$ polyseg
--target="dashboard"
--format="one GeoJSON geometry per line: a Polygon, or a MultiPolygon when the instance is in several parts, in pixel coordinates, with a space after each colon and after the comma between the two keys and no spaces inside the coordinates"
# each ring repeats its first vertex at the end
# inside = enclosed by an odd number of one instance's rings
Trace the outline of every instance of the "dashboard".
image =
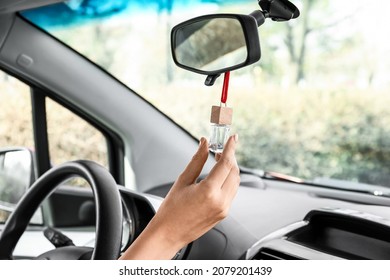
{"type": "Polygon", "coordinates": [[[284,259],[294,260],[301,259],[390,259],[390,221],[382,217],[362,212],[350,210],[334,208],[323,208],[325,209],[313,210],[307,214],[303,221],[295,223],[279,230],[265,237],[249,249],[246,255],[246,259],[253,260],[261,260],[284,259]]]}
{"type": "MultiPolygon", "coordinates": [[[[390,259],[390,202],[388,198],[349,191],[293,183],[261,178],[243,174],[241,181],[241,186],[230,210],[229,216],[208,233],[192,244],[197,250],[188,254],[188,259],[244,259],[248,260],[269,259],[381,259],[390,259]]],[[[165,186],[161,186],[149,192],[163,196],[165,186]]]]}
{"type": "Polygon", "coordinates": [[[257,236],[258,241],[246,251],[244,259],[390,259],[390,222],[389,199],[353,192],[277,181],[267,180],[261,194],[254,195],[253,190],[241,189],[242,193],[238,195],[232,210],[232,215],[244,222],[250,232],[257,236]],[[258,209],[252,208],[253,213],[245,210],[244,204],[253,205],[256,199],[258,209]],[[246,215],[252,217],[250,222],[246,215]]]}

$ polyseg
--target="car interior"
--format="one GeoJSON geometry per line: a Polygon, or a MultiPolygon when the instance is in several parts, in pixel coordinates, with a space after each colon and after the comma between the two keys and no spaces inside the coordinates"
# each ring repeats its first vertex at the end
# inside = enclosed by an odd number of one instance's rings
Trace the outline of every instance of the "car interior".
{"type": "MultiPolygon", "coordinates": [[[[67,16],[72,7],[59,0],[38,0],[24,1],[0,0],[0,126],[0,178],[0,259],[115,259],[131,245],[155,214],[169,190],[198,147],[198,137],[184,129],[177,120],[105,68],[92,58],[100,52],[97,47],[89,53],[84,53],[63,39],[67,36],[56,24],[51,32],[44,24],[50,17],[59,21],[67,16]],[[25,130],[16,127],[19,116],[29,128],[29,140],[24,141],[25,130]],[[63,150],[69,152],[70,156],[54,158],[63,150]],[[80,148],[71,141],[80,143],[80,148]],[[59,14],[51,15],[54,10],[59,14]]],[[[291,260],[390,259],[390,185],[340,181],[325,178],[309,181],[274,172],[240,166],[240,186],[227,217],[208,232],[179,251],[174,258],[180,260],[291,260]]],[[[248,20],[248,37],[257,42],[265,40],[266,34],[260,33],[260,41],[253,24],[262,20],[264,26],[287,26],[286,18],[278,17],[280,10],[272,10],[268,1],[264,1],[246,0],[253,6],[245,15],[237,16],[239,23],[248,20]]],[[[114,12],[122,9],[123,1],[85,1],[82,14],[92,19],[98,12],[106,16],[105,3],[112,3],[114,12]]],[[[223,82],[219,75],[236,68],[221,71],[203,70],[194,73],[181,69],[201,89],[207,74],[217,84],[212,87],[219,91],[218,85],[223,82]]],[[[247,47],[252,59],[238,66],[245,67],[250,64],[267,62],[267,53],[264,49],[256,55],[247,47]]],[[[191,118],[191,110],[180,109],[182,99],[178,97],[168,105],[177,106],[182,119],[191,118]]],[[[199,180],[207,176],[216,161],[211,152],[199,180]]],[[[126,73],[135,79],[142,75],[151,79],[148,85],[153,83],[152,67],[147,66],[149,72],[126,73]]],[[[302,19],[306,1],[291,1],[300,8],[300,15],[295,12],[293,22],[302,19]]],[[[169,40],[172,27],[191,18],[182,16],[171,23],[169,30],[161,35],[169,40]]],[[[137,53],[129,51],[120,61],[130,65],[137,60],[137,53]]],[[[93,34],[105,32],[96,19],[93,34]]],[[[385,157],[390,153],[385,143],[381,154],[385,157]]],[[[232,84],[246,82],[232,76],[232,84]]],[[[179,85],[185,92],[187,79],[179,85]]],[[[388,171],[383,182],[390,182],[388,171]]],[[[153,14],[159,21],[164,16],[153,14]]],[[[86,43],[78,37],[81,47],[86,43]]],[[[133,38],[132,44],[137,45],[137,39],[133,38]]],[[[199,15],[206,14],[201,8],[199,15]]],[[[170,63],[174,62],[169,54],[170,63]]]]}

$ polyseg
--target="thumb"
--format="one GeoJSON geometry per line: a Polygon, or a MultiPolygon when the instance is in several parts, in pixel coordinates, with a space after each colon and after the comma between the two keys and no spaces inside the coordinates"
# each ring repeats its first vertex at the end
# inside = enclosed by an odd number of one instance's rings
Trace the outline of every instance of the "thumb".
{"type": "Polygon", "coordinates": [[[178,180],[180,184],[189,185],[195,183],[196,180],[199,176],[205,163],[207,160],[209,152],[208,149],[208,143],[206,139],[202,137],[200,140],[199,147],[197,151],[194,155],[189,163],[185,169],[179,177],[178,180]]]}

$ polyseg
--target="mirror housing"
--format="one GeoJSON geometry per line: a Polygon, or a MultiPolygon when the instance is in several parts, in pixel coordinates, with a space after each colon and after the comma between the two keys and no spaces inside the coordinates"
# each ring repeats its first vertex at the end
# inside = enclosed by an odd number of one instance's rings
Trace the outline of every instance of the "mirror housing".
{"type": "Polygon", "coordinates": [[[258,25],[256,20],[252,15],[230,14],[212,14],[194,18],[184,22],[174,27],[171,33],[171,47],[173,59],[176,65],[184,69],[201,74],[216,77],[223,73],[241,68],[254,63],[260,60],[261,54],[258,32],[258,25]]]}

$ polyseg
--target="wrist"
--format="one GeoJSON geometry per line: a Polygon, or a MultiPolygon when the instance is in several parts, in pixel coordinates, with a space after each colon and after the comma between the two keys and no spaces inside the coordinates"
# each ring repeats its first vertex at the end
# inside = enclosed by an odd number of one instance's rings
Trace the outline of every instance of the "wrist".
{"type": "Polygon", "coordinates": [[[168,259],[172,259],[178,251],[186,245],[186,243],[177,239],[172,233],[172,231],[166,226],[160,224],[153,218],[144,230],[140,235],[126,251],[122,256],[121,259],[147,260],[168,259]]]}

